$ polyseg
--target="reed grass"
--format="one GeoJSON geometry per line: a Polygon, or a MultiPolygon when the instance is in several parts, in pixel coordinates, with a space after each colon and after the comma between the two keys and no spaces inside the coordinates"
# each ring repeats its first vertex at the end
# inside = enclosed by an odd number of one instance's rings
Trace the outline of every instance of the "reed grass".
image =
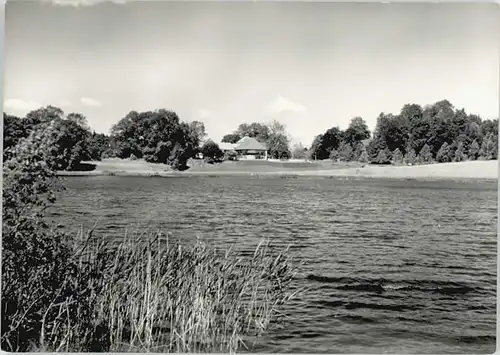
{"type": "Polygon", "coordinates": [[[92,232],[76,244],[71,264],[75,266],[75,271],[69,275],[64,286],[74,291],[63,300],[57,295],[45,311],[42,321],[40,337],[32,348],[41,351],[60,351],[163,352],[235,352],[242,348],[251,349],[254,340],[279,321],[280,307],[295,295],[290,286],[296,271],[286,250],[279,252],[271,248],[268,241],[262,241],[251,255],[240,256],[230,250],[220,250],[198,240],[190,245],[183,245],[160,233],[150,233],[133,237],[126,237],[118,242],[94,237],[92,232]]]}

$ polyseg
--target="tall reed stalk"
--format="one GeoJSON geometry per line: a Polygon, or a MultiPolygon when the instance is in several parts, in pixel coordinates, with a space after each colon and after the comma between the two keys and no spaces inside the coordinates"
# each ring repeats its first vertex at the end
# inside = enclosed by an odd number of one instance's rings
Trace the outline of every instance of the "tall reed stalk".
{"type": "Polygon", "coordinates": [[[71,296],[60,302],[53,301],[45,311],[49,316],[44,317],[40,338],[35,348],[47,351],[113,351],[156,352],[235,352],[242,347],[246,349],[251,348],[253,339],[265,332],[278,319],[280,307],[294,295],[289,287],[296,271],[285,250],[281,253],[269,251],[269,243],[264,241],[257,246],[253,254],[243,258],[229,250],[222,251],[199,241],[191,245],[182,245],[159,233],[149,234],[132,238],[128,237],[119,242],[111,242],[90,235],[76,245],[71,263],[77,266],[74,273],[68,275],[66,282],[72,290],[79,290],[80,294],[71,296]]]}

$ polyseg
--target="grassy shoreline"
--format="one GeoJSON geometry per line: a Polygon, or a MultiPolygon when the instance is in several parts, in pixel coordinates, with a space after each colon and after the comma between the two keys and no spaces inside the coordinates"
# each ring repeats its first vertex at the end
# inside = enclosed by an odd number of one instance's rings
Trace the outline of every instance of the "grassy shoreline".
{"type": "Polygon", "coordinates": [[[498,160],[484,161],[471,161],[455,163],[445,163],[411,166],[382,166],[364,165],[357,163],[309,162],[299,161],[285,162],[267,161],[227,162],[212,165],[196,162],[192,163],[190,169],[184,172],[174,171],[165,165],[149,163],[141,160],[134,161],[121,159],[107,159],[100,162],[89,162],[88,165],[95,165],[95,169],[86,171],[58,172],[59,176],[110,176],[182,177],[208,176],[212,177],[223,176],[278,176],[331,177],[413,179],[425,180],[458,179],[477,179],[494,180],[498,179],[498,160]]]}

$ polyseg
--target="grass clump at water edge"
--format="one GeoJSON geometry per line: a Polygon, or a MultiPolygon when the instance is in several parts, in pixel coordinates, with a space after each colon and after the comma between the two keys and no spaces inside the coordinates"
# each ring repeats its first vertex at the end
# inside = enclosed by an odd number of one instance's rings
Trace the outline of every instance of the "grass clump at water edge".
{"type": "MultiPolygon", "coordinates": [[[[111,242],[93,236],[91,231],[84,242],[75,244],[74,252],[68,262],[72,269],[67,275],[52,301],[43,308],[42,317],[36,317],[40,331],[36,333],[39,337],[30,339],[30,350],[43,351],[79,351],[188,352],[235,352],[242,347],[247,349],[251,346],[252,338],[261,335],[279,318],[281,306],[293,296],[290,285],[296,271],[285,253],[273,253],[266,241],[261,242],[251,256],[241,257],[229,250],[219,250],[198,240],[194,245],[184,246],[159,233],[111,242]],[[66,297],[60,297],[66,291],[66,297]]],[[[32,317],[29,310],[25,316],[32,317]]]]}
{"type": "Polygon", "coordinates": [[[56,230],[45,220],[44,211],[55,199],[57,177],[50,159],[51,125],[45,129],[34,132],[17,146],[3,168],[1,342],[3,351],[35,351],[96,352],[119,351],[178,352],[234,352],[243,347],[251,345],[247,340],[266,331],[278,318],[280,307],[292,297],[291,283],[296,270],[286,252],[278,253],[268,247],[268,243],[260,243],[253,254],[243,257],[229,251],[222,251],[198,241],[193,245],[183,245],[170,241],[159,233],[141,235],[116,242],[95,235],[93,230],[83,237],[73,238],[56,230]]]}
{"type": "Polygon", "coordinates": [[[293,295],[286,291],[294,275],[294,271],[287,257],[282,252],[272,257],[268,252],[266,242],[259,244],[252,257],[238,257],[229,250],[223,253],[199,241],[186,248],[177,243],[168,245],[168,240],[159,234],[146,240],[124,241],[115,246],[99,243],[81,256],[80,261],[89,265],[100,265],[100,277],[89,282],[89,286],[104,284],[102,292],[102,306],[97,315],[97,319],[108,320],[110,333],[111,351],[123,351],[130,350],[172,352],[235,352],[241,345],[245,346],[244,337],[257,336],[265,331],[278,314],[280,306],[293,295]]]}

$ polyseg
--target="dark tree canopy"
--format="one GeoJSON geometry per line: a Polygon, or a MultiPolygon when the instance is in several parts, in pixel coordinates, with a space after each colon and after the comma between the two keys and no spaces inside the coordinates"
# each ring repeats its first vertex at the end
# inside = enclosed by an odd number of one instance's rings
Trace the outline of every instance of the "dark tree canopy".
{"type": "Polygon", "coordinates": [[[203,141],[206,136],[206,132],[204,123],[199,121],[193,121],[189,123],[189,130],[192,143],[195,148],[201,147],[203,141]]]}
{"type": "Polygon", "coordinates": [[[26,125],[26,121],[14,116],[3,113],[3,157],[4,161],[8,160],[10,156],[9,152],[11,148],[15,147],[18,142],[22,139],[27,137],[30,134],[26,125]]]}
{"type": "Polygon", "coordinates": [[[239,134],[233,133],[231,134],[227,134],[222,138],[222,142],[227,143],[235,144],[236,143],[242,138],[239,134]]]}
{"type": "Polygon", "coordinates": [[[171,165],[175,169],[183,169],[187,168],[187,160],[194,156],[199,140],[199,132],[204,132],[200,125],[194,125],[195,129],[187,123],[181,122],[175,112],[162,109],[156,111],[138,112],[132,111],[115,125],[112,129],[112,138],[117,157],[127,158],[133,155],[139,158],[143,157],[147,162],[160,163],[171,165]]]}
{"type": "Polygon", "coordinates": [[[11,158],[10,150],[23,140],[27,139],[31,133],[46,128],[47,125],[52,125],[52,129],[50,129],[50,143],[49,151],[44,153],[51,159],[47,162],[54,170],[73,170],[78,167],[81,161],[91,159],[89,148],[89,140],[91,135],[87,127],[83,126],[81,123],[86,122],[86,118],[80,114],[70,114],[65,117],[63,111],[59,108],[52,106],[47,106],[30,112],[23,118],[18,118],[4,113],[4,162],[11,158]]]}
{"type": "Polygon", "coordinates": [[[457,109],[447,100],[441,100],[424,108],[415,104],[404,105],[399,115],[385,114],[379,115],[374,133],[374,137],[369,144],[368,151],[371,161],[376,161],[379,151],[387,148],[393,153],[397,148],[405,155],[404,163],[411,163],[414,154],[407,155],[412,150],[418,152],[418,161],[422,163],[428,163],[435,160],[440,162],[455,161],[461,161],[471,159],[496,159],[497,153],[493,153],[498,139],[498,120],[482,120],[479,116],[472,114],[467,114],[464,109],[457,109]],[[456,152],[459,148],[458,159],[456,152]]]}
{"type": "Polygon", "coordinates": [[[303,159],[307,158],[307,156],[308,150],[300,143],[296,143],[298,144],[295,144],[292,150],[292,158],[297,159],[303,159]]]}
{"type": "Polygon", "coordinates": [[[343,137],[344,137],[343,141],[352,146],[354,146],[358,143],[366,139],[370,138],[370,131],[365,121],[360,117],[354,117],[351,121],[349,126],[344,133],[343,137]]]}
{"type": "Polygon", "coordinates": [[[245,137],[246,136],[254,138],[263,143],[267,141],[269,137],[270,131],[269,126],[256,122],[252,122],[254,123],[248,124],[244,123],[239,126],[235,133],[241,137],[245,137]]]}
{"type": "Polygon", "coordinates": [[[224,158],[224,154],[220,148],[216,143],[209,139],[205,142],[201,148],[201,153],[202,153],[205,160],[209,163],[221,162],[224,158]]]}
{"type": "Polygon", "coordinates": [[[323,134],[316,136],[316,137],[311,146],[310,153],[312,159],[319,160],[329,159],[332,150],[338,150],[339,147],[342,141],[342,131],[338,127],[334,127],[329,129],[323,134]]]}

